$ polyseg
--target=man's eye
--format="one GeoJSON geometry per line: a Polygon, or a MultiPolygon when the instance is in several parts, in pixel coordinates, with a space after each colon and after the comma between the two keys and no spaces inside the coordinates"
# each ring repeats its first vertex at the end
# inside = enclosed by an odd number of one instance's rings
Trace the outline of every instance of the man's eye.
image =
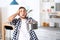
{"type": "Polygon", "coordinates": [[[25,12],[24,10],[23,12],[25,12]]]}
{"type": "Polygon", "coordinates": [[[24,10],[25,11],[22,10],[19,12],[27,12],[24,10]]]}
{"type": "Polygon", "coordinates": [[[22,12],[22,11],[23,10],[19,11],[22,12]]]}

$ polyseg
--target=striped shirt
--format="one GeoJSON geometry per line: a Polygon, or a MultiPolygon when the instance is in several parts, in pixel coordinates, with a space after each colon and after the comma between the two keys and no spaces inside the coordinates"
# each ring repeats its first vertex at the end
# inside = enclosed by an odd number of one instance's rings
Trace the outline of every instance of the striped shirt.
{"type": "MultiPolygon", "coordinates": [[[[10,24],[15,26],[14,33],[13,31],[13,36],[12,40],[18,40],[19,36],[19,32],[21,31],[19,31],[21,27],[21,19],[19,17],[18,19],[14,19],[11,23],[10,21],[10,24]]],[[[32,30],[29,30],[30,38],[30,40],[38,40],[37,36],[34,31],[35,30],[30,29],[32,30]]],[[[27,27],[29,22],[29,21],[33,20],[31,21],[34,22],[36,21],[31,18],[26,18],[27,20],[26,24],[27,22],[27,27]]]]}

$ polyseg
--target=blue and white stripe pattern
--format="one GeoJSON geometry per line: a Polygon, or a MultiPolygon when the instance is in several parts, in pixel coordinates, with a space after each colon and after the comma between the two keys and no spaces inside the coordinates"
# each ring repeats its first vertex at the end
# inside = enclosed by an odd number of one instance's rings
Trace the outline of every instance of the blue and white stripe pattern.
{"type": "MultiPolygon", "coordinates": [[[[19,30],[21,26],[21,22],[20,17],[19,19],[15,19],[11,22],[9,23],[12,24],[15,26],[15,30],[14,31],[12,40],[18,40],[20,30],[19,32],[19,30]]],[[[30,40],[38,40],[37,36],[33,30],[30,30],[29,32],[30,36],[30,40]]],[[[27,20],[29,20],[28,18],[27,20]]],[[[32,19],[31,18],[31,20],[32,20],[32,19]]]]}

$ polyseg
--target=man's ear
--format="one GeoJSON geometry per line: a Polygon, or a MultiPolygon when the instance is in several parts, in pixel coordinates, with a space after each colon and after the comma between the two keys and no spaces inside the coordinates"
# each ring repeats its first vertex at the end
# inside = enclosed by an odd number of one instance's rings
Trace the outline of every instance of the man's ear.
{"type": "Polygon", "coordinates": [[[18,13],[18,16],[20,16],[20,13],[18,13]]]}
{"type": "Polygon", "coordinates": [[[19,12],[18,15],[19,16],[20,16],[19,12]]]}
{"type": "Polygon", "coordinates": [[[20,16],[20,11],[18,9],[18,16],[20,16]]]}

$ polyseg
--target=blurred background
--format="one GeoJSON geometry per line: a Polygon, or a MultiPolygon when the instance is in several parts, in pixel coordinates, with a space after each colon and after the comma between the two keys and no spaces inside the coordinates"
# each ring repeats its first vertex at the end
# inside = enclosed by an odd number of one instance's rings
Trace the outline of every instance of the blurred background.
{"type": "MultiPolygon", "coordinates": [[[[2,30],[2,25],[3,23],[7,22],[7,18],[16,12],[20,6],[24,6],[27,10],[32,10],[32,12],[29,13],[28,16],[31,17],[34,19],[38,22],[38,28],[40,28],[40,27],[52,27],[53,29],[54,27],[59,28],[60,27],[60,0],[16,0],[16,2],[18,3],[18,5],[11,5],[11,3],[13,0],[0,0],[0,30],[2,30]]],[[[6,37],[8,36],[8,39],[9,37],[12,37],[12,32],[13,32],[13,30],[11,31],[10,30],[6,30],[6,37]],[[11,36],[8,34],[11,33],[11,36]],[[9,36],[8,35],[9,35],[9,36]]],[[[0,33],[0,36],[2,33],[1,33],[2,31],[0,33]]],[[[17,16],[18,19],[18,16],[17,16]]],[[[42,33],[42,34],[44,34],[42,33]]],[[[60,35],[60,34],[59,34],[60,35]]],[[[1,39],[1,38],[0,39],[1,39]]],[[[55,39],[54,39],[55,40],[55,39]]]]}

